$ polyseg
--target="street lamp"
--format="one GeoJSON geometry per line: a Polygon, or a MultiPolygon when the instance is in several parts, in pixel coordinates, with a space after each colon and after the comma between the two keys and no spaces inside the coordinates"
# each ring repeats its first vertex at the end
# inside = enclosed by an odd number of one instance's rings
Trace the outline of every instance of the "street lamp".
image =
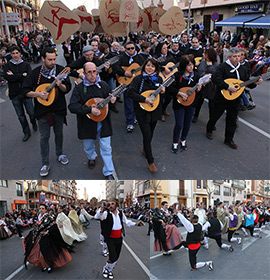
{"type": "Polygon", "coordinates": [[[193,0],[188,0],[188,26],[187,30],[188,40],[190,36],[190,23],[191,9],[191,5],[193,0]]]}

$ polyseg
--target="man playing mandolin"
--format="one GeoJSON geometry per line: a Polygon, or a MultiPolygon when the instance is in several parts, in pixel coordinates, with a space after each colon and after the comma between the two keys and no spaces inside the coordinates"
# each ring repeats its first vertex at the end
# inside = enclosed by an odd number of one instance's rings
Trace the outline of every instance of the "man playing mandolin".
{"type": "MultiPolygon", "coordinates": [[[[95,64],[91,62],[88,62],[83,65],[84,75],[83,82],[77,85],[74,89],[70,99],[70,103],[68,107],[71,112],[77,115],[78,138],[84,141],[84,150],[88,158],[88,165],[90,169],[94,169],[97,155],[95,148],[95,140],[98,136],[100,145],[100,153],[104,163],[103,170],[103,174],[107,180],[113,180],[114,164],[113,166],[111,143],[112,128],[109,111],[103,121],[95,121],[91,119],[91,115],[98,117],[102,114],[103,109],[99,109],[94,105],[88,107],[85,103],[90,99],[96,99],[98,102],[108,97],[110,92],[110,88],[106,82],[102,81],[97,73],[97,68],[95,64]]],[[[112,96],[110,100],[112,104],[116,101],[116,97],[112,96]]]]}
{"type": "MultiPolygon", "coordinates": [[[[224,143],[233,149],[237,149],[237,144],[233,140],[234,135],[236,128],[236,123],[237,117],[240,107],[240,95],[238,96],[237,93],[241,88],[240,86],[236,88],[236,84],[232,83],[231,85],[225,82],[226,79],[236,79],[241,81],[245,81],[249,80],[250,75],[248,69],[240,64],[240,60],[241,50],[234,48],[229,51],[228,56],[228,60],[224,62],[218,66],[216,71],[213,76],[213,81],[217,88],[213,106],[213,111],[209,120],[207,124],[206,133],[207,138],[211,140],[213,139],[213,132],[215,125],[226,109],[226,117],[225,138],[224,143]],[[229,91],[229,97],[227,97],[221,93],[221,90],[225,90],[229,91]],[[233,97],[234,93],[238,98],[233,97]]],[[[262,83],[263,80],[260,78],[257,82],[249,85],[250,88],[254,88],[258,85],[262,83]]]]}
{"type": "Polygon", "coordinates": [[[64,68],[56,63],[56,51],[52,48],[47,47],[42,50],[41,56],[43,64],[32,70],[31,74],[27,76],[23,84],[23,92],[28,97],[35,97],[34,101],[35,105],[35,115],[38,121],[40,136],[40,145],[42,161],[42,167],[40,170],[40,176],[44,177],[48,175],[50,170],[49,161],[49,149],[50,127],[53,126],[55,137],[55,148],[57,160],[64,165],[69,163],[67,156],[63,154],[63,124],[66,123],[66,117],[67,113],[66,106],[65,94],[69,92],[71,88],[70,80],[64,75],[58,76],[59,73],[67,72],[64,68]],[[53,87],[50,92],[45,90],[54,83],[56,88],[53,87]],[[47,100],[51,100],[50,105],[46,104],[47,100]]]}

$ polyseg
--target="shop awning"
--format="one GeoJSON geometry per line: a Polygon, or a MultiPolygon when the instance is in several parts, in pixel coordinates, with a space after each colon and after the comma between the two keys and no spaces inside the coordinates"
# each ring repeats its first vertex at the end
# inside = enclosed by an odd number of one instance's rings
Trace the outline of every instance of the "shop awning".
{"type": "Polygon", "coordinates": [[[252,28],[262,28],[269,29],[270,27],[270,14],[266,14],[268,15],[263,16],[252,21],[247,23],[245,23],[245,27],[252,28]]]}
{"type": "Polygon", "coordinates": [[[261,17],[263,15],[261,14],[243,14],[241,15],[237,15],[230,18],[225,19],[221,21],[215,23],[215,26],[228,26],[243,27],[244,23],[246,26],[246,23],[261,17]]]}

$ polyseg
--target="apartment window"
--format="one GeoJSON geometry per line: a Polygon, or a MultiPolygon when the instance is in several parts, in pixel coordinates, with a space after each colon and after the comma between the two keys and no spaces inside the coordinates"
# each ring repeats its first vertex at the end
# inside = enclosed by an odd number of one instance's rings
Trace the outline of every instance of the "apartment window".
{"type": "Polygon", "coordinates": [[[199,197],[196,197],[196,204],[199,203],[199,197]]]}
{"type": "Polygon", "coordinates": [[[16,183],[16,186],[17,196],[23,196],[22,185],[18,183],[16,183]]]}
{"type": "Polygon", "coordinates": [[[50,198],[50,194],[48,193],[46,193],[45,196],[46,198],[50,198]]]}
{"type": "Polygon", "coordinates": [[[207,189],[207,180],[203,180],[203,189],[207,189]]]}
{"type": "Polygon", "coordinates": [[[224,187],[224,194],[223,192],[224,196],[230,196],[231,195],[230,188],[226,187],[224,187]]]}
{"type": "Polygon", "coordinates": [[[184,180],[180,180],[179,183],[179,194],[180,196],[184,196],[185,195],[185,191],[184,180]]]}
{"type": "Polygon", "coordinates": [[[120,193],[124,193],[124,189],[120,189],[120,193]]]}
{"type": "Polygon", "coordinates": [[[150,181],[146,181],[145,184],[145,190],[150,189],[150,181]]]}
{"type": "Polygon", "coordinates": [[[202,200],[205,206],[207,206],[207,198],[202,198],[202,200]]]}
{"type": "Polygon", "coordinates": [[[197,189],[201,189],[201,180],[197,180],[197,189]]]}
{"type": "Polygon", "coordinates": [[[220,195],[220,186],[219,185],[215,185],[214,188],[214,195],[220,195]]]}
{"type": "Polygon", "coordinates": [[[7,208],[7,201],[0,201],[0,217],[4,217],[8,209],[7,208]]]}
{"type": "Polygon", "coordinates": [[[241,190],[237,190],[237,194],[242,194],[242,191],[241,190]]]}
{"type": "Polygon", "coordinates": [[[246,200],[247,196],[246,191],[244,191],[244,197],[246,200]]]}
{"type": "Polygon", "coordinates": [[[0,180],[0,186],[3,187],[7,188],[8,186],[7,180],[0,180]]]}
{"type": "Polygon", "coordinates": [[[143,183],[140,183],[138,186],[138,191],[139,193],[143,192],[143,183]]]}

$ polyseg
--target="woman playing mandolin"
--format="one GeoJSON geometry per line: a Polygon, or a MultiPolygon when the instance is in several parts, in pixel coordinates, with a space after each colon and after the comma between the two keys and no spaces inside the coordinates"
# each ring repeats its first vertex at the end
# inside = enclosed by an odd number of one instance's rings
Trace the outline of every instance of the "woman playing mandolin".
{"type": "MultiPolygon", "coordinates": [[[[179,96],[182,100],[187,101],[189,97],[183,90],[181,91],[182,88],[191,88],[195,86],[198,81],[199,76],[194,72],[194,59],[189,55],[183,55],[180,60],[179,72],[175,73],[175,82],[173,85],[174,96],[173,99],[173,107],[175,118],[175,123],[173,135],[173,141],[171,150],[174,154],[178,152],[178,145],[180,139],[181,150],[183,151],[187,150],[186,140],[188,135],[194,110],[193,101],[189,106],[185,106],[181,104],[178,100],[179,96]],[[179,137],[181,132],[181,138],[179,137]]],[[[197,91],[201,91],[201,85],[198,85],[197,91]]]]}
{"type": "MultiPolygon", "coordinates": [[[[153,100],[149,97],[145,97],[140,93],[150,90],[155,90],[162,84],[162,79],[159,75],[159,69],[158,62],[152,58],[145,61],[142,67],[142,74],[135,77],[129,87],[127,92],[127,96],[133,99],[134,103],[134,108],[136,115],[136,117],[143,135],[143,152],[148,162],[148,167],[151,172],[157,172],[157,169],[154,163],[154,159],[152,153],[151,143],[155,127],[156,127],[157,121],[161,119],[162,110],[160,102],[156,109],[149,112],[145,110],[140,107],[139,102],[145,103],[151,106],[154,106],[154,103],[159,101],[159,99],[153,100]]],[[[161,91],[161,94],[165,92],[164,87],[161,91]]]]}

